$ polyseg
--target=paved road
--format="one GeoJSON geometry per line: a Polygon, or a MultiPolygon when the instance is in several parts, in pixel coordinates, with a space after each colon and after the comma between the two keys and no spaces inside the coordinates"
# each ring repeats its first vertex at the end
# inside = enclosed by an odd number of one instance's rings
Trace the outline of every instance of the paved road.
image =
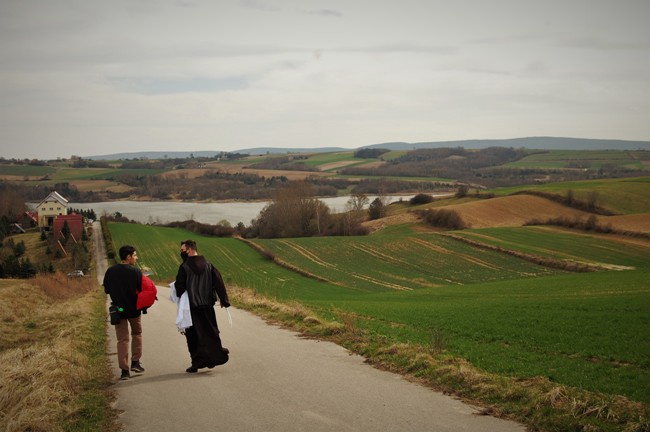
{"type": "Polygon", "coordinates": [[[143,318],[144,353],[141,361],[147,372],[119,382],[115,351],[115,335],[109,325],[109,355],[115,374],[116,408],[124,411],[120,418],[126,432],[211,430],[252,432],[333,431],[478,431],[522,432],[526,429],[521,425],[477,414],[477,410],[454,399],[405,380],[397,375],[378,370],[364,363],[363,359],[334,344],[300,338],[297,334],[268,324],[251,313],[231,307],[232,328],[223,309],[217,309],[224,345],[232,351],[229,363],[211,370],[201,370],[197,375],[183,372],[190,362],[184,338],[174,327],[175,305],[169,301],[169,287],[159,287],[159,300],[143,318]]]}

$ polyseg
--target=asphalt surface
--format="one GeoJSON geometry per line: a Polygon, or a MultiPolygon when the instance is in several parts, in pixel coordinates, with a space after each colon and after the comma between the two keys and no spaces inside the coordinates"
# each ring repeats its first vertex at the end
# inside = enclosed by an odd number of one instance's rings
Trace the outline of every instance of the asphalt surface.
{"type": "MultiPolygon", "coordinates": [[[[526,431],[523,425],[477,414],[478,410],[455,399],[406,380],[398,375],[378,370],[364,363],[363,359],[332,343],[305,339],[293,332],[270,325],[251,313],[231,307],[232,327],[224,309],[217,308],[217,317],[224,346],[230,349],[230,362],[211,370],[203,369],[196,374],[189,374],[184,371],[191,364],[184,337],[175,328],[176,306],[169,299],[169,287],[158,286],[158,300],[143,318],[143,355],[141,362],[146,372],[135,374],[127,381],[120,381],[117,363],[115,335],[112,326],[108,326],[108,354],[115,373],[116,408],[122,412],[120,419],[126,432],[199,430],[287,432],[298,431],[487,431],[518,432],[526,431]]],[[[101,282],[106,267],[98,264],[98,278],[101,282]]],[[[101,252],[101,242],[94,236],[101,252]]]]}

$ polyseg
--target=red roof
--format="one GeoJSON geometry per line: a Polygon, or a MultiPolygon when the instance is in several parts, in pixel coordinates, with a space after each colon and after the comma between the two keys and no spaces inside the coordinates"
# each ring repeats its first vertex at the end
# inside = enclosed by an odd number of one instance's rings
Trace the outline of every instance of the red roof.
{"type": "Polygon", "coordinates": [[[59,239],[59,235],[66,221],[71,234],[73,235],[76,240],[80,240],[82,235],[83,227],[83,216],[78,214],[72,213],[72,214],[57,216],[54,221],[53,230],[55,239],[59,239]]]}

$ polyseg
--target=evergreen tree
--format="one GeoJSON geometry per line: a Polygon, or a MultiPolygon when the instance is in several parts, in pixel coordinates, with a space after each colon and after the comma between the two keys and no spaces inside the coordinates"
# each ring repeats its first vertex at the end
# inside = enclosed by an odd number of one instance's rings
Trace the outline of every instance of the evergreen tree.
{"type": "Polygon", "coordinates": [[[14,246],[13,250],[16,257],[20,257],[25,254],[26,248],[24,241],[20,241],[19,243],[14,246]]]}
{"type": "Polygon", "coordinates": [[[34,277],[37,273],[37,270],[29,258],[24,258],[26,259],[21,260],[20,264],[19,277],[25,279],[34,277]]]}
{"type": "Polygon", "coordinates": [[[61,232],[63,234],[64,238],[63,244],[67,244],[67,242],[69,239],[71,232],[67,221],[64,221],[64,223],[61,232]]]}

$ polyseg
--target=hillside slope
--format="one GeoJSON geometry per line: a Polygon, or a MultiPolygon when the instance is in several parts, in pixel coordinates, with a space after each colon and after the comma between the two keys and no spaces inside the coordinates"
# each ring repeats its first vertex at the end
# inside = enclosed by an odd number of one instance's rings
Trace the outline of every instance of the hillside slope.
{"type": "MultiPolygon", "coordinates": [[[[534,219],[545,221],[552,218],[563,217],[571,219],[580,218],[585,221],[592,214],[571,208],[541,197],[529,195],[514,195],[449,205],[440,208],[456,211],[465,223],[471,228],[512,227],[521,226],[534,219]]],[[[635,214],[633,215],[609,216],[596,216],[600,225],[610,224],[614,229],[641,232],[650,232],[650,214],[635,214]]],[[[407,212],[363,224],[373,231],[387,226],[408,223],[415,223],[419,219],[411,212],[407,212]]]]}

